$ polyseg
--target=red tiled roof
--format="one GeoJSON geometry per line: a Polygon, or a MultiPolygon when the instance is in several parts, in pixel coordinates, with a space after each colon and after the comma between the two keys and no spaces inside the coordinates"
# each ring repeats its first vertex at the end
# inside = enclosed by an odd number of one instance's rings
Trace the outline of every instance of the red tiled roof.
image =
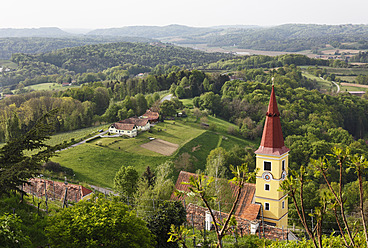
{"type": "Polygon", "coordinates": [[[158,120],[159,118],[159,114],[158,112],[154,112],[150,110],[147,110],[145,114],[141,115],[151,121],[152,120],[158,120]]]}
{"type": "Polygon", "coordinates": [[[55,198],[62,201],[65,195],[65,191],[66,187],[68,188],[67,199],[73,201],[79,200],[93,192],[93,191],[84,187],[80,185],[72,184],[67,184],[66,186],[64,182],[60,182],[49,180],[37,178],[33,178],[28,180],[29,184],[24,184],[23,189],[26,193],[35,194],[40,197],[45,195],[45,184],[46,186],[46,190],[48,197],[55,198]]]}
{"type": "Polygon", "coordinates": [[[278,109],[277,103],[274,90],[274,86],[272,86],[272,90],[269,103],[268,110],[266,114],[266,119],[260,146],[255,152],[257,154],[277,155],[281,155],[291,150],[285,146],[281,127],[280,116],[278,109]]]}
{"type": "Polygon", "coordinates": [[[130,131],[134,129],[135,125],[136,124],[131,124],[121,123],[117,122],[119,123],[114,123],[113,125],[116,129],[121,130],[126,130],[130,131]]]}
{"type": "MultiPolygon", "coordinates": [[[[255,193],[255,184],[246,183],[242,189],[239,200],[234,215],[248,220],[255,220],[259,214],[260,205],[252,203],[255,193]]],[[[197,174],[181,171],[176,182],[175,188],[180,191],[189,192],[190,185],[182,184],[182,182],[189,182],[190,177],[198,177],[197,174]]],[[[234,197],[237,193],[238,188],[235,184],[230,184],[232,193],[234,197]]],[[[186,196],[182,196],[179,198],[173,194],[170,198],[177,200],[183,200],[186,196]]]]}
{"type": "Polygon", "coordinates": [[[138,118],[133,117],[123,120],[119,121],[119,123],[130,124],[135,124],[137,126],[142,126],[142,127],[146,125],[147,124],[149,120],[146,118],[138,118]]]}

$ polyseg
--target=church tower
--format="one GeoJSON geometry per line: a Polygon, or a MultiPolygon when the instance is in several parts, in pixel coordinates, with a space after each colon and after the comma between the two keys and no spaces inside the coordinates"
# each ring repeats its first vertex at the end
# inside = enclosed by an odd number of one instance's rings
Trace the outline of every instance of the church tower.
{"type": "Polygon", "coordinates": [[[281,127],[280,116],[278,109],[273,84],[268,109],[266,115],[266,119],[260,146],[255,152],[256,156],[256,167],[259,169],[256,177],[256,185],[255,202],[262,204],[264,221],[269,224],[279,227],[287,228],[288,218],[288,206],[287,195],[282,191],[278,191],[280,185],[287,175],[288,169],[288,152],[291,150],[285,146],[281,127]]]}

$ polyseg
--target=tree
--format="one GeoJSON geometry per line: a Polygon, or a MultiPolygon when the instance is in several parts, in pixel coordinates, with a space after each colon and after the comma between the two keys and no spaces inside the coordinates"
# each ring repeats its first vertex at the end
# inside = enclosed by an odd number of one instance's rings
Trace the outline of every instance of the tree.
{"type": "Polygon", "coordinates": [[[193,112],[193,114],[196,118],[196,123],[198,121],[201,116],[202,118],[202,113],[200,109],[196,107],[195,109],[194,107],[192,114],[193,112]]]}
{"type": "Polygon", "coordinates": [[[314,231],[308,224],[307,219],[307,215],[305,210],[304,195],[304,187],[307,180],[306,178],[308,175],[303,165],[300,168],[300,174],[290,170],[290,173],[286,179],[282,183],[280,186],[280,190],[282,190],[291,198],[293,202],[299,218],[303,226],[309,237],[312,241],[315,248],[322,248],[322,219],[324,212],[326,209],[325,207],[321,210],[318,211],[319,215],[318,223],[314,231]],[[297,197],[299,193],[299,201],[297,197]],[[317,234],[314,232],[317,231],[317,234]]]}
{"type": "MultiPolygon", "coordinates": [[[[208,194],[210,190],[211,186],[215,179],[212,177],[207,177],[202,174],[195,178],[196,177],[191,176],[188,183],[184,182],[182,183],[188,185],[190,192],[187,194],[193,194],[201,200],[209,211],[214,222],[215,231],[217,239],[217,243],[218,247],[223,248],[222,241],[223,237],[225,236],[229,229],[229,223],[235,221],[233,217],[234,212],[237,205],[239,201],[240,195],[245,183],[253,181],[255,178],[257,171],[251,172],[248,171],[248,167],[244,164],[235,168],[233,166],[229,167],[234,175],[233,179],[229,180],[229,183],[233,183],[237,186],[237,190],[235,199],[232,205],[227,218],[222,224],[215,217],[212,209],[210,203],[216,196],[208,194]]],[[[176,191],[176,195],[182,195],[185,193],[176,191]]]]}
{"type": "Polygon", "coordinates": [[[166,100],[160,105],[160,115],[165,116],[174,116],[176,114],[176,110],[174,102],[166,100]]]}
{"type": "Polygon", "coordinates": [[[182,225],[186,220],[186,212],[184,207],[182,203],[178,201],[165,201],[159,205],[152,215],[147,220],[147,226],[155,236],[156,234],[157,247],[178,247],[177,243],[167,242],[170,236],[169,234],[171,225],[178,227],[182,225]]]}
{"type": "Polygon", "coordinates": [[[5,193],[8,194],[11,190],[23,192],[19,186],[26,182],[30,178],[36,176],[41,168],[42,163],[47,161],[60,146],[50,146],[44,143],[49,139],[51,134],[53,131],[56,110],[53,110],[41,117],[29,131],[23,135],[11,140],[0,149],[0,195],[5,193]],[[38,151],[30,155],[25,155],[25,151],[34,151],[32,150],[38,151]]]}
{"type": "Polygon", "coordinates": [[[14,214],[7,214],[7,213],[1,216],[0,217],[0,241],[1,247],[7,248],[28,247],[31,245],[30,238],[23,233],[20,226],[22,222],[22,221],[18,215],[14,214]]]}
{"type": "Polygon", "coordinates": [[[345,170],[346,164],[350,156],[350,149],[342,149],[335,146],[332,150],[331,159],[327,159],[326,157],[320,158],[316,160],[310,160],[316,170],[318,174],[317,175],[321,174],[326,183],[331,194],[333,201],[334,206],[338,206],[340,209],[340,214],[345,228],[340,227],[340,222],[336,214],[336,220],[339,226],[341,234],[344,238],[346,246],[354,246],[355,244],[351,228],[348,223],[344,207],[345,202],[342,190],[343,179],[343,175],[345,170]],[[334,167],[338,167],[339,175],[338,183],[336,187],[332,184],[329,178],[328,173],[329,169],[334,167]],[[349,244],[345,239],[343,229],[345,230],[349,240],[349,244]]]}
{"type": "Polygon", "coordinates": [[[19,118],[17,113],[14,111],[11,118],[7,118],[9,119],[6,121],[5,140],[8,141],[9,141],[18,137],[21,135],[21,131],[19,118]]]}
{"type": "Polygon", "coordinates": [[[66,208],[50,217],[49,224],[46,229],[46,232],[52,247],[115,247],[146,247],[148,248],[154,246],[154,238],[146,226],[146,224],[142,219],[138,218],[134,212],[129,211],[129,207],[121,202],[108,200],[101,197],[96,197],[89,201],[81,201],[73,207],[66,208]]]}
{"type": "Polygon", "coordinates": [[[176,87],[175,91],[175,95],[179,98],[185,98],[185,92],[184,88],[180,85],[176,87]]]}
{"type": "Polygon", "coordinates": [[[118,172],[116,174],[114,180],[114,189],[119,192],[123,197],[132,198],[137,189],[137,184],[139,177],[138,172],[131,166],[127,166],[129,167],[122,166],[118,172]]]}
{"type": "Polygon", "coordinates": [[[368,167],[368,162],[364,156],[361,156],[357,154],[354,154],[351,158],[349,162],[349,167],[353,169],[356,173],[358,175],[359,189],[359,207],[361,215],[362,222],[364,234],[365,236],[366,242],[367,248],[368,246],[368,238],[366,222],[364,211],[364,199],[363,180],[363,176],[364,172],[368,167]]]}
{"type": "Polygon", "coordinates": [[[217,148],[216,148],[211,151],[207,158],[206,169],[206,174],[211,177],[220,178],[224,178],[226,177],[227,169],[225,166],[225,162],[226,150],[221,147],[217,148]]]}
{"type": "Polygon", "coordinates": [[[147,109],[148,108],[147,101],[143,94],[137,94],[135,97],[137,106],[137,110],[136,114],[139,116],[143,114],[147,109]]]}
{"type": "Polygon", "coordinates": [[[155,182],[155,174],[151,171],[150,166],[147,166],[145,171],[142,176],[143,179],[147,181],[149,187],[153,187],[155,182]]]}
{"type": "Polygon", "coordinates": [[[142,178],[138,183],[137,187],[137,191],[135,195],[136,207],[137,212],[142,216],[146,218],[150,216],[152,211],[156,208],[159,203],[165,200],[169,200],[174,189],[174,183],[172,179],[173,169],[173,163],[170,161],[166,161],[165,163],[161,164],[156,168],[154,181],[152,186],[151,186],[148,178],[142,178]]]}

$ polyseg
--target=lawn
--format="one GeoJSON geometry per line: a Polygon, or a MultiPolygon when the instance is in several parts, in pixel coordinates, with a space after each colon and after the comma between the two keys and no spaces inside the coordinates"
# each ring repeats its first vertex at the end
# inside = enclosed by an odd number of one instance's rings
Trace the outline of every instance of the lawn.
{"type": "Polygon", "coordinates": [[[49,145],[55,145],[65,142],[63,141],[68,141],[68,143],[71,139],[78,140],[79,140],[83,138],[88,135],[96,135],[100,129],[106,130],[109,126],[110,125],[101,125],[99,126],[95,126],[76,130],[68,132],[61,133],[53,135],[46,143],[49,145]]]}
{"type": "Polygon", "coordinates": [[[85,182],[99,186],[113,188],[113,180],[117,171],[121,168],[122,165],[127,166],[133,166],[138,171],[139,175],[142,175],[147,166],[154,168],[158,165],[164,162],[168,158],[161,156],[145,156],[121,150],[119,151],[87,143],[70,149],[59,152],[57,157],[52,158],[52,161],[57,162],[66,167],[72,168],[75,174],[75,179],[81,182],[85,182]]]}
{"type": "Polygon", "coordinates": [[[360,87],[356,84],[341,83],[341,90],[342,92],[347,91],[367,91],[368,89],[366,85],[362,85],[362,87],[360,87]]]}
{"type": "MultiPolygon", "coordinates": [[[[236,137],[227,134],[226,131],[231,124],[222,120],[209,116],[207,121],[216,125],[215,130],[212,131],[204,129],[198,123],[194,123],[191,118],[185,118],[172,121],[161,122],[151,129],[153,132],[142,132],[135,138],[124,138],[120,137],[104,138],[98,138],[86,143],[70,149],[59,152],[57,157],[51,159],[59,163],[63,166],[73,169],[76,180],[99,186],[113,188],[113,178],[122,165],[135,167],[139,174],[141,175],[148,165],[153,169],[158,165],[168,160],[176,160],[181,158],[182,154],[186,153],[190,155],[194,170],[200,169],[204,171],[206,163],[206,159],[211,150],[220,146],[226,149],[230,149],[236,145],[243,147],[253,146],[252,142],[236,137]],[[172,156],[167,156],[142,148],[141,145],[149,142],[148,137],[153,137],[157,139],[161,139],[179,145],[178,149],[172,156]]],[[[63,135],[63,140],[70,136],[63,135]]],[[[94,131],[98,128],[94,128],[89,131],[94,131]]],[[[86,129],[84,133],[88,133],[86,129]]]]}
{"type": "Polygon", "coordinates": [[[189,98],[191,99],[180,99],[180,100],[183,104],[184,106],[190,109],[194,108],[193,102],[193,98],[189,98]]]}
{"type": "MultiPolygon", "coordinates": [[[[113,187],[113,178],[122,165],[129,166],[134,166],[141,175],[148,165],[153,168],[171,158],[148,150],[141,147],[139,145],[149,142],[148,136],[162,139],[182,146],[192,139],[202,134],[205,130],[198,128],[188,128],[183,121],[165,121],[152,128],[152,133],[146,132],[141,133],[135,138],[124,138],[120,137],[108,138],[99,138],[87,143],[58,153],[58,157],[53,158],[52,161],[58,162],[63,166],[74,169],[75,179],[83,182],[87,182],[96,185],[106,187],[113,187]],[[158,131],[159,128],[163,131],[158,131]]],[[[80,134],[88,132],[86,130],[80,134]]],[[[61,137],[65,139],[66,135],[61,137]]],[[[98,129],[94,128],[92,131],[98,129]]]]}
{"type": "Polygon", "coordinates": [[[330,82],[308,73],[309,72],[303,71],[302,74],[307,78],[312,80],[316,80],[322,89],[330,90],[331,88],[331,87],[335,87],[335,91],[336,89],[337,91],[336,86],[332,86],[334,85],[330,82]]]}
{"type": "Polygon", "coordinates": [[[60,84],[56,83],[44,83],[40,84],[32,85],[25,87],[25,89],[31,89],[36,91],[45,90],[65,90],[69,88],[81,87],[77,85],[65,86],[64,87],[60,84]]]}
{"type": "Polygon", "coordinates": [[[14,63],[9,60],[6,60],[0,59],[0,67],[7,68],[15,69],[17,68],[17,64],[14,63]]]}

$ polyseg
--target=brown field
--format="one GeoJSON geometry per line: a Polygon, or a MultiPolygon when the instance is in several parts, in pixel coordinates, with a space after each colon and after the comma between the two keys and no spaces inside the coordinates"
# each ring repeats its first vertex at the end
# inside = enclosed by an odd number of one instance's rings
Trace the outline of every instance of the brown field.
{"type": "Polygon", "coordinates": [[[171,143],[167,141],[160,139],[156,139],[142,145],[140,146],[151,151],[162,154],[162,155],[169,156],[171,155],[178,149],[179,145],[177,144],[171,143]]]}
{"type": "Polygon", "coordinates": [[[368,88],[368,85],[357,84],[347,83],[341,83],[342,86],[351,86],[355,87],[368,88]]]}

